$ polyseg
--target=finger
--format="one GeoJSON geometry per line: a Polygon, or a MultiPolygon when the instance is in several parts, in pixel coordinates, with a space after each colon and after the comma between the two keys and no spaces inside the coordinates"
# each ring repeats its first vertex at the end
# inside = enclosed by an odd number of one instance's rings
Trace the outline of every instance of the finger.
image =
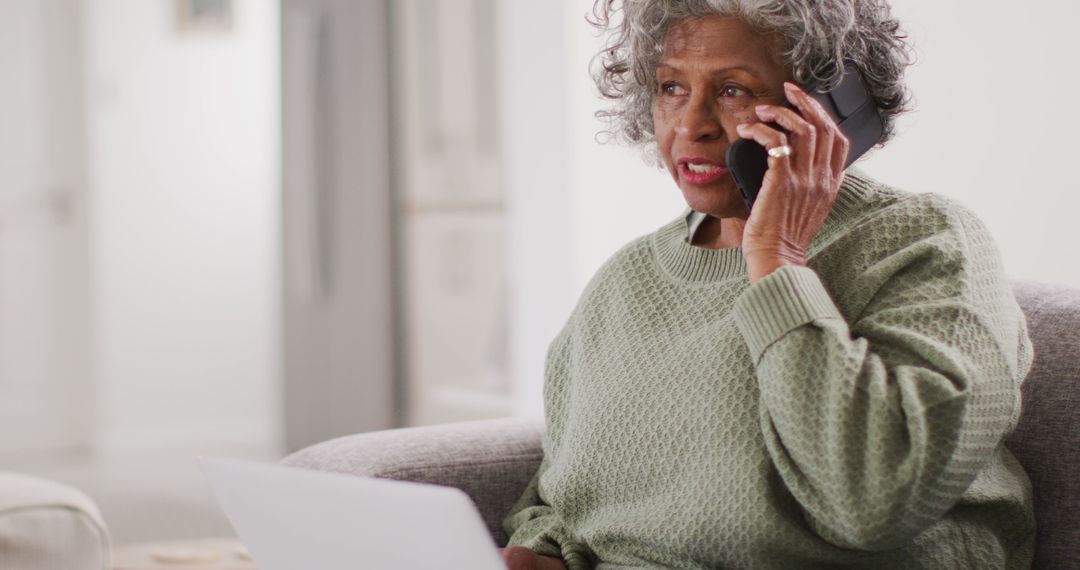
{"type": "Polygon", "coordinates": [[[819,102],[793,83],[785,82],[785,90],[788,100],[802,113],[802,117],[809,123],[814,126],[818,134],[814,168],[815,166],[815,178],[826,182],[831,181],[833,170],[833,154],[836,135],[840,132],[835,122],[819,102]]]}
{"type": "MultiPolygon", "coordinates": [[[[753,140],[767,149],[771,149],[788,145],[788,139],[786,134],[758,121],[757,123],[744,123],[737,125],[737,131],[741,138],[753,140]]],[[[774,157],[769,154],[768,159],[769,169],[781,171],[781,173],[791,173],[791,156],[783,157],[774,157]]]]}
{"type": "Polygon", "coordinates": [[[840,180],[846,167],[847,158],[850,151],[850,141],[842,132],[838,132],[834,139],[834,145],[831,158],[831,163],[832,173],[835,179],[840,180]]]}
{"type": "Polygon", "coordinates": [[[814,166],[815,157],[818,151],[817,136],[817,128],[791,109],[770,105],[756,106],[756,113],[761,120],[767,122],[774,122],[790,132],[789,138],[793,139],[795,167],[804,172],[810,172],[814,166]]]}
{"type": "Polygon", "coordinates": [[[513,546],[504,549],[502,553],[504,562],[509,570],[522,570],[534,567],[536,563],[536,555],[531,549],[521,546],[513,546]]]}

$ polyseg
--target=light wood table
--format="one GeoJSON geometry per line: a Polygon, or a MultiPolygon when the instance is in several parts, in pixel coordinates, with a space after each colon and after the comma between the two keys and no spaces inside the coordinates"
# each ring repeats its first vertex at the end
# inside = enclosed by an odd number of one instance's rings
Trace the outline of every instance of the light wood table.
{"type": "Polygon", "coordinates": [[[257,570],[248,553],[237,539],[198,539],[134,544],[115,546],[112,552],[113,570],[257,570]]]}

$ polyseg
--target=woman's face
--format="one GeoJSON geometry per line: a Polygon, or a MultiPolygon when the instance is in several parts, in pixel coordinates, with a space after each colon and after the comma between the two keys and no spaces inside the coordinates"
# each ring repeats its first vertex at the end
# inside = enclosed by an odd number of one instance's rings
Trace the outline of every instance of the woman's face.
{"type": "Polygon", "coordinates": [[[753,30],[736,17],[714,17],[685,19],[672,26],[665,39],[662,58],[656,69],[658,89],[652,109],[655,135],[662,160],[692,209],[719,217],[746,217],[748,213],[737,188],[725,166],[726,150],[739,137],[735,129],[736,124],[758,121],[753,108],[762,104],[780,104],[784,99],[783,81],[790,80],[790,71],[779,61],[776,38],[753,30]]]}

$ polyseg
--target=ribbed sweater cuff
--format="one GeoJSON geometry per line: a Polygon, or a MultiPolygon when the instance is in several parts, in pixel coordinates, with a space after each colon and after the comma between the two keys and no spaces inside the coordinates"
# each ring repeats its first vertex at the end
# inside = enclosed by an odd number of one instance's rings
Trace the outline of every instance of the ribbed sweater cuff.
{"type": "Polygon", "coordinates": [[[591,570],[592,564],[590,557],[586,550],[579,545],[573,544],[562,544],[562,557],[568,570],[591,570]]]}
{"type": "Polygon", "coordinates": [[[734,320],[746,343],[755,364],[759,361],[767,348],[792,330],[819,318],[834,318],[843,319],[816,272],[808,267],[783,266],[752,285],[737,298],[732,309],[734,320]]]}
{"type": "Polygon", "coordinates": [[[552,532],[553,538],[557,544],[559,552],[547,554],[547,555],[561,558],[569,570],[590,570],[591,566],[590,558],[587,550],[583,545],[576,541],[569,538],[564,530],[561,528],[552,532]]]}
{"type": "MultiPolygon", "coordinates": [[[[550,528],[529,540],[522,542],[521,545],[528,547],[538,555],[554,557],[563,560],[569,570],[589,570],[591,566],[589,551],[583,544],[569,538],[560,524],[550,528]]],[[[512,539],[508,546],[512,544],[512,539]]]]}

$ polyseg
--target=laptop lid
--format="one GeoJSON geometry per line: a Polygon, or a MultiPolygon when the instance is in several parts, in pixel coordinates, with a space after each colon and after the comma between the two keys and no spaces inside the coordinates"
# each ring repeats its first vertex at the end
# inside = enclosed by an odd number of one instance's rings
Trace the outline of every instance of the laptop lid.
{"type": "Polygon", "coordinates": [[[454,488],[308,470],[222,458],[199,458],[199,463],[229,521],[261,570],[295,570],[299,569],[342,570],[397,568],[468,568],[478,570],[502,570],[506,569],[485,525],[470,498],[463,492],[454,488]]]}

